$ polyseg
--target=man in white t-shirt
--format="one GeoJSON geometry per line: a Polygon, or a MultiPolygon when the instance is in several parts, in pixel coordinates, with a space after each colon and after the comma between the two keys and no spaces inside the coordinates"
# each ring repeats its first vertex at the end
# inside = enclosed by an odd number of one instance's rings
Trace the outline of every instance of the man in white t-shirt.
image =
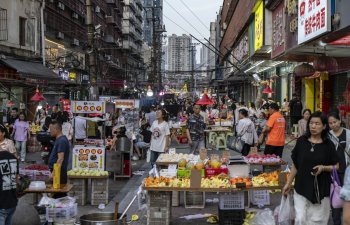
{"type": "Polygon", "coordinates": [[[86,130],[87,126],[86,120],[79,117],[75,117],[74,120],[75,137],[76,141],[85,141],[83,140],[87,138],[86,130]]]}
{"type": "Polygon", "coordinates": [[[156,113],[156,119],[153,123],[150,130],[152,133],[151,143],[150,147],[151,153],[151,157],[150,161],[152,165],[155,163],[161,153],[164,153],[168,151],[170,143],[170,131],[168,123],[166,122],[167,114],[166,112],[163,108],[162,110],[158,110],[156,113]]]}

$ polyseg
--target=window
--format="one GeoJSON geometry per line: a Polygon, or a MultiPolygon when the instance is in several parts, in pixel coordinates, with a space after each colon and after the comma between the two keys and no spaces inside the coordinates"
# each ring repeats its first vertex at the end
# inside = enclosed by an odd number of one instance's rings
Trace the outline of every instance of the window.
{"type": "Polygon", "coordinates": [[[24,46],[25,46],[26,38],[25,39],[26,29],[26,18],[20,17],[19,20],[19,45],[24,46]]]}
{"type": "Polygon", "coordinates": [[[0,41],[4,41],[8,40],[8,36],[7,21],[7,10],[5,9],[0,8],[0,41]]]}

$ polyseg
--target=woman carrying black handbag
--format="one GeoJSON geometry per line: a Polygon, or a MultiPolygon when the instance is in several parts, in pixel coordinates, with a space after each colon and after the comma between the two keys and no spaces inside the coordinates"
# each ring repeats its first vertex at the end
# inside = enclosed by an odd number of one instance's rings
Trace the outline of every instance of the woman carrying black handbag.
{"type": "Polygon", "coordinates": [[[240,137],[241,141],[244,142],[243,148],[241,152],[243,156],[247,156],[249,154],[251,147],[256,146],[257,146],[257,143],[258,137],[256,132],[254,123],[249,119],[248,115],[248,111],[245,109],[240,109],[239,112],[239,121],[236,128],[237,136],[240,137]]]}

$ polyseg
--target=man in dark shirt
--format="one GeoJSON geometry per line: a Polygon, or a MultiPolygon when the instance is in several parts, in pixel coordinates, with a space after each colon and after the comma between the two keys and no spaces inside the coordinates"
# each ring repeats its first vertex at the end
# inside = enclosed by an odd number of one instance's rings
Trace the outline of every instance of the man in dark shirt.
{"type": "Polygon", "coordinates": [[[62,132],[62,125],[56,121],[53,121],[50,125],[50,132],[51,136],[55,138],[56,140],[53,148],[49,158],[49,162],[48,165],[51,172],[53,172],[53,168],[55,163],[57,163],[61,166],[61,170],[60,183],[62,184],[66,184],[67,182],[67,170],[69,155],[70,147],[69,142],[67,138],[62,132]]]}
{"type": "Polygon", "coordinates": [[[204,130],[206,126],[204,119],[200,114],[200,105],[195,105],[193,108],[194,114],[190,115],[188,120],[187,121],[187,127],[186,132],[188,140],[188,142],[191,148],[191,154],[193,154],[197,153],[200,149],[205,147],[204,140],[204,130]]]}
{"type": "Polygon", "coordinates": [[[298,124],[298,122],[302,117],[302,110],[303,108],[302,103],[299,97],[296,93],[293,94],[293,98],[290,102],[289,104],[290,114],[291,122],[291,126],[292,128],[294,124],[298,124]]]}
{"type": "Polygon", "coordinates": [[[139,155],[139,157],[142,157],[142,153],[141,155],[140,150],[141,148],[142,150],[150,147],[150,144],[152,136],[152,132],[147,129],[150,127],[149,123],[148,123],[141,125],[141,131],[140,133],[142,137],[141,139],[143,140],[136,142],[134,146],[136,151],[139,155]]]}
{"type": "Polygon", "coordinates": [[[19,170],[18,161],[14,155],[7,151],[0,151],[0,168],[1,166],[0,175],[0,224],[5,225],[12,225],[12,217],[15,211],[17,204],[18,200],[16,194],[17,178],[19,170]]]}

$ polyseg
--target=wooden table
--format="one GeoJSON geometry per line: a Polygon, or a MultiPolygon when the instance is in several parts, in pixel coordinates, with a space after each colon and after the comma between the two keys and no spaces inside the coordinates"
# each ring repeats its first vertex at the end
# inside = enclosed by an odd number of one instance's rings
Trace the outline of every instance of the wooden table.
{"type": "Polygon", "coordinates": [[[189,188],[171,187],[147,187],[143,186],[143,189],[149,191],[164,191],[168,192],[173,191],[184,191],[203,192],[222,192],[226,193],[230,192],[245,191],[264,190],[279,190],[283,188],[284,187],[278,186],[269,186],[255,187],[235,188],[195,188],[187,187],[189,188]]]}
{"type": "Polygon", "coordinates": [[[39,202],[38,201],[38,196],[39,194],[48,193],[54,194],[57,193],[67,193],[72,190],[73,186],[72,184],[62,184],[60,188],[58,189],[52,188],[54,187],[50,184],[51,185],[46,185],[48,186],[44,189],[39,189],[41,190],[36,189],[32,189],[28,188],[24,190],[24,193],[33,193],[35,197],[34,198],[35,203],[39,202]]]}

